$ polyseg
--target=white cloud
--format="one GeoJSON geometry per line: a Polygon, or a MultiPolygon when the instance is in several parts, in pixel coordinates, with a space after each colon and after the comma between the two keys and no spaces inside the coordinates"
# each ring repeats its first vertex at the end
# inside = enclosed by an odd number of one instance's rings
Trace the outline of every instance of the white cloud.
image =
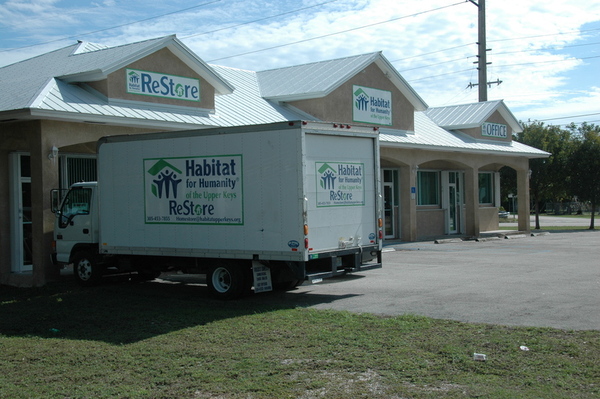
{"type": "MultiPolygon", "coordinates": [[[[65,37],[73,38],[42,46],[0,53],[2,65],[73,43],[75,38],[115,45],[176,33],[180,39],[203,59],[208,61],[228,57],[214,63],[252,70],[262,70],[383,50],[384,57],[389,59],[428,104],[435,106],[477,101],[477,88],[467,89],[468,84],[477,82],[476,58],[477,24],[477,7],[468,1],[432,0],[425,2],[386,0],[353,0],[335,1],[295,13],[288,11],[322,3],[327,0],[288,1],[230,0],[199,7],[186,1],[170,2],[97,0],[92,7],[77,4],[76,8],[62,9],[59,0],[20,1],[10,0],[0,5],[0,23],[5,33],[0,32],[0,47],[9,48],[65,37]],[[190,7],[194,9],[138,23],[132,22],[190,7]],[[84,36],[81,34],[128,23],[122,27],[84,36]],[[144,14],[137,13],[142,3],[148,11],[144,14]],[[276,18],[263,18],[284,13],[276,18]],[[241,23],[264,19],[256,23],[241,23]]],[[[486,5],[489,60],[488,80],[500,79],[504,83],[489,88],[489,99],[502,98],[521,115],[531,111],[531,117],[574,104],[586,110],[597,100],[598,76],[590,76],[590,84],[575,86],[576,73],[589,70],[568,47],[600,36],[600,31],[579,32],[584,23],[600,22],[600,2],[580,2],[576,4],[562,0],[487,0],[486,5]],[[564,51],[550,50],[565,45],[564,51]]],[[[578,51],[593,51],[593,46],[578,51]]],[[[589,60],[594,66],[599,61],[589,60]]]]}

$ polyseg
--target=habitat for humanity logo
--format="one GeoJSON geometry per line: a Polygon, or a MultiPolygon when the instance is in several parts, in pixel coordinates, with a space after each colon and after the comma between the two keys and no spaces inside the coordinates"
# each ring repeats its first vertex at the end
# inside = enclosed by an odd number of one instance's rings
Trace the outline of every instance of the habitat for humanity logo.
{"type": "Polygon", "coordinates": [[[389,91],[354,85],[353,88],[353,121],[374,124],[392,126],[392,93],[389,91]]]}
{"type": "Polygon", "coordinates": [[[365,91],[361,88],[360,88],[354,92],[355,102],[355,106],[358,110],[363,111],[367,111],[369,102],[369,97],[365,91]]]}
{"type": "Polygon", "coordinates": [[[337,179],[336,175],[337,171],[328,164],[324,163],[318,170],[319,175],[321,175],[320,179],[320,184],[321,188],[327,190],[331,190],[335,189],[335,180],[337,179]]]}
{"type": "Polygon", "coordinates": [[[161,159],[152,166],[147,172],[153,177],[152,181],[151,190],[153,195],[158,198],[170,198],[177,198],[177,192],[178,186],[183,180],[178,178],[177,172],[180,176],[183,172],[166,161],[161,159]]]}
{"type": "Polygon", "coordinates": [[[365,204],[365,200],[364,163],[346,162],[341,163],[335,162],[317,162],[315,165],[317,184],[317,207],[344,206],[359,206],[365,204]]]}
{"type": "Polygon", "coordinates": [[[127,87],[128,91],[134,91],[139,92],[141,89],[141,83],[140,85],[141,79],[139,74],[135,71],[131,70],[128,74],[127,80],[128,79],[127,87]]]}

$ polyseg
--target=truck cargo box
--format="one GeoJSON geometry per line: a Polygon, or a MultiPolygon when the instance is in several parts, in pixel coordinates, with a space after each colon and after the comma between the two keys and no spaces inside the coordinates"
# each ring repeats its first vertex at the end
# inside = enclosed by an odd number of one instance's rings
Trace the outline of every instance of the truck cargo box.
{"type": "Polygon", "coordinates": [[[306,261],[320,254],[351,247],[372,246],[379,243],[377,206],[378,196],[378,172],[377,135],[370,129],[334,127],[330,124],[296,122],[263,126],[139,135],[106,137],[99,142],[99,198],[101,221],[100,235],[101,251],[107,253],[267,259],[306,261]]]}
{"type": "Polygon", "coordinates": [[[197,273],[206,273],[208,285],[218,297],[234,297],[254,287],[255,292],[270,290],[272,282],[293,285],[306,279],[314,282],[326,277],[380,267],[383,234],[382,201],[380,190],[378,133],[376,128],[313,122],[295,121],[275,124],[103,137],[98,143],[98,182],[75,183],[57,211],[55,228],[56,260],[61,263],[73,263],[76,278],[83,285],[94,283],[108,271],[135,272],[145,276],[155,276],[166,270],[176,269],[197,273]]]}

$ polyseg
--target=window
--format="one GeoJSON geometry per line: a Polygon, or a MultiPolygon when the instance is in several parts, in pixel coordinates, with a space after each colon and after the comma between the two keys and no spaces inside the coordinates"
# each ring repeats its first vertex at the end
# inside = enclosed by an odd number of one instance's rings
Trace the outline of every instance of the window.
{"type": "Polygon", "coordinates": [[[479,173],[479,204],[494,204],[494,190],[493,192],[494,184],[493,173],[479,173]]]}
{"type": "Polygon", "coordinates": [[[419,171],[417,175],[418,201],[417,205],[439,205],[440,203],[439,172],[429,171],[419,171]]]}
{"type": "Polygon", "coordinates": [[[73,218],[75,215],[85,215],[89,214],[90,210],[91,195],[92,193],[91,189],[87,188],[74,188],[69,191],[62,205],[60,213],[60,227],[65,228],[73,218]]]}

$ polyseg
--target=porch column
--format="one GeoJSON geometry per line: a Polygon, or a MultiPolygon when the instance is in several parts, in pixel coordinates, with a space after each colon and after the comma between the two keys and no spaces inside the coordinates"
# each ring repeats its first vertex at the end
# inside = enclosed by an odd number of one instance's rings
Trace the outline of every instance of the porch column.
{"type": "Polygon", "coordinates": [[[479,237],[480,233],[479,212],[479,173],[478,168],[467,168],[465,171],[465,214],[466,234],[475,237],[479,237]]]}
{"type": "Polygon", "coordinates": [[[413,242],[417,240],[417,223],[416,206],[417,202],[415,194],[411,194],[411,188],[416,187],[417,175],[416,171],[417,169],[416,165],[412,166],[405,166],[401,167],[399,172],[400,186],[399,194],[400,200],[401,218],[400,216],[401,234],[401,239],[404,241],[408,241],[413,242]]]}
{"type": "Polygon", "coordinates": [[[531,231],[530,222],[530,202],[529,179],[529,170],[519,169],[517,171],[517,187],[518,209],[518,227],[519,231],[523,231],[528,233],[531,231]]]}

